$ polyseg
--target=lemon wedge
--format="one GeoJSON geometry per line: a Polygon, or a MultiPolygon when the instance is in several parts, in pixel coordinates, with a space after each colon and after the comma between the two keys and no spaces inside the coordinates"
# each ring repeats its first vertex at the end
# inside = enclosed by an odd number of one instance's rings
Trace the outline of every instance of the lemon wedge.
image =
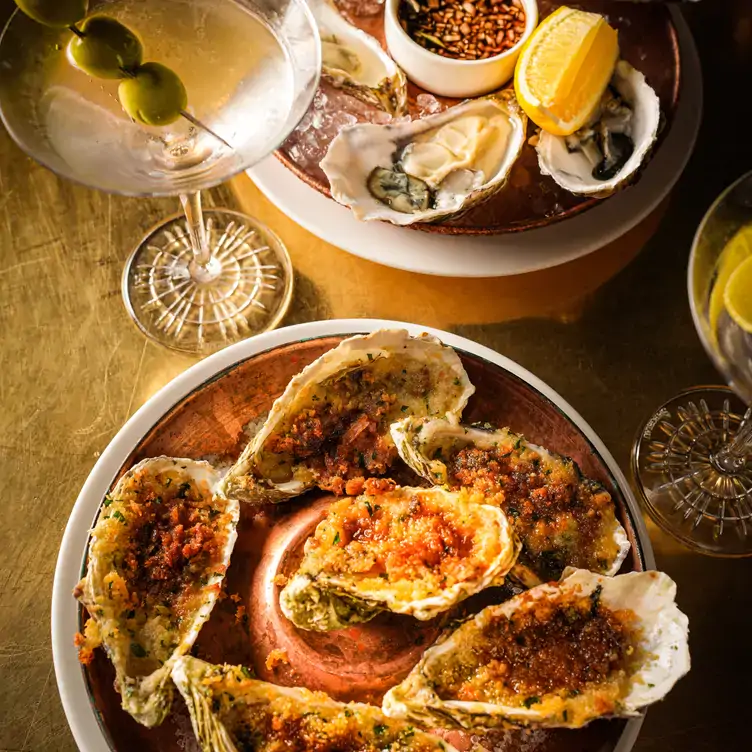
{"type": "Polygon", "coordinates": [[[725,287],[724,302],[730,316],[745,332],[752,333],[752,255],[738,265],[731,275],[725,287]]]}
{"type": "Polygon", "coordinates": [[[618,34],[601,15],[582,11],[563,6],[547,17],[533,33],[521,52],[516,65],[514,80],[516,97],[529,118],[545,131],[560,136],[572,134],[586,123],[596,108],[613,74],[619,55],[618,34]]]}
{"type": "MultiPolygon", "coordinates": [[[[715,337],[720,316],[726,305],[725,301],[726,289],[732,275],[745,260],[752,257],[752,224],[742,227],[726,244],[716,264],[717,274],[710,298],[708,309],[708,315],[710,330],[715,337]]],[[[748,294],[752,297],[752,288],[748,294]]]]}

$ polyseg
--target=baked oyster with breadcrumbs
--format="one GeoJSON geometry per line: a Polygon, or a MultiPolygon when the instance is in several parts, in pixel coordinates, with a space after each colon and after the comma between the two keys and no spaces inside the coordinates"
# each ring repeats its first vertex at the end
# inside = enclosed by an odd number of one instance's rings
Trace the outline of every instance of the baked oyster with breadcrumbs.
{"type": "Polygon", "coordinates": [[[428,649],[408,677],[384,696],[383,708],[387,715],[431,726],[471,729],[520,726],[578,728],[601,716],[636,717],[641,709],[663,698],[690,667],[687,618],[675,604],[676,586],[666,574],[651,571],[606,577],[583,570],[569,569],[558,583],[545,584],[527,591],[499,605],[489,606],[460,626],[449,637],[428,649]]]}
{"type": "Polygon", "coordinates": [[[406,416],[445,416],[456,422],[474,390],[457,354],[431,335],[411,336],[404,330],[380,330],[368,335],[350,337],[309,365],[290,381],[283,394],[275,401],[265,422],[223,481],[223,491],[227,496],[251,503],[280,502],[316,487],[339,494],[358,495],[366,479],[386,475],[398,456],[389,429],[392,422],[406,416]]]}
{"type": "Polygon", "coordinates": [[[245,666],[213,665],[185,655],[176,662],[172,676],[188,707],[194,732],[203,752],[278,752],[285,749],[300,752],[321,752],[325,750],[344,752],[457,752],[450,744],[409,724],[385,717],[379,708],[359,703],[339,703],[323,693],[296,687],[283,687],[253,679],[250,671],[245,666]]]}
{"type": "Polygon", "coordinates": [[[280,594],[280,605],[285,616],[301,629],[321,631],[340,629],[369,620],[382,611],[406,614],[421,620],[431,619],[472,595],[494,584],[499,585],[516,560],[519,546],[506,517],[498,507],[481,504],[482,499],[465,491],[455,493],[439,488],[396,488],[377,494],[365,494],[355,499],[347,498],[334,502],[305,545],[305,555],[298,570],[280,594]]]}
{"type": "Polygon", "coordinates": [[[85,576],[74,593],[89,614],[83,633],[75,636],[81,662],[90,663],[95,648],[103,646],[116,671],[115,687],[122,697],[122,708],[141,724],[150,727],[161,723],[171,707],[173,691],[169,673],[178,657],[189,651],[217,600],[234,545],[239,514],[239,503],[214,495],[219,478],[213,467],[204,461],[159,457],[141,461],[120,479],[112,492],[105,497],[90,539],[85,576]]]}
{"type": "Polygon", "coordinates": [[[630,549],[626,532],[616,517],[615,505],[608,491],[600,484],[583,476],[575,461],[531,443],[507,429],[459,425],[440,420],[423,420],[407,418],[392,426],[392,435],[402,459],[423,478],[451,489],[468,488],[483,494],[489,504],[498,504],[510,519],[523,547],[513,574],[527,586],[558,579],[567,565],[587,569],[600,574],[613,575],[618,572],[630,549]]]}

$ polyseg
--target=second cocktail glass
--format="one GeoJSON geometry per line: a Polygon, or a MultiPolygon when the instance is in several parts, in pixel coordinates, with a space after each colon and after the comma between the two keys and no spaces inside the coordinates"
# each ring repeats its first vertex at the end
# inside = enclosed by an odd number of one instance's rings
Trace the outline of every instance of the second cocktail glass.
{"type": "Polygon", "coordinates": [[[181,196],[185,213],[169,219],[149,232],[128,259],[122,283],[126,307],[143,333],[171,348],[202,355],[280,323],[292,293],[292,271],[286,250],[272,232],[248,216],[225,210],[202,211],[200,193],[251,167],[278,147],[305,114],[319,82],[320,44],[315,22],[303,0],[90,0],[87,17],[104,14],[121,22],[141,38],[145,59],[167,66],[180,76],[189,97],[185,115],[167,126],[151,127],[132,121],[118,101],[118,81],[93,78],[72,65],[67,49],[75,31],[44,26],[16,10],[0,39],[0,114],[9,133],[29,155],[59,175],[100,190],[131,196],[181,196]]]}

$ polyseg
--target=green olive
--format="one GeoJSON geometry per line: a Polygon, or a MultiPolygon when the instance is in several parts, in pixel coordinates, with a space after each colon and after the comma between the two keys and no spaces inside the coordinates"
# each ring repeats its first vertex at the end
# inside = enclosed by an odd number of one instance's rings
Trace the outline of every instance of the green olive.
{"type": "Polygon", "coordinates": [[[145,125],[158,126],[170,124],[179,118],[182,112],[187,106],[187,92],[178,75],[165,66],[158,63],[147,63],[137,68],[133,77],[124,79],[120,84],[118,93],[121,104],[130,117],[136,121],[145,125]]]}
{"type": "Polygon", "coordinates": [[[86,16],[88,0],[15,0],[17,5],[27,16],[44,25],[63,28],[77,23],[86,16]]]}
{"type": "Polygon", "coordinates": [[[94,16],[84,20],[79,27],[82,36],[74,36],[69,45],[69,54],[75,65],[90,76],[109,79],[122,78],[133,72],[141,63],[143,56],[143,47],[137,36],[117,20],[103,16],[94,16]]]}

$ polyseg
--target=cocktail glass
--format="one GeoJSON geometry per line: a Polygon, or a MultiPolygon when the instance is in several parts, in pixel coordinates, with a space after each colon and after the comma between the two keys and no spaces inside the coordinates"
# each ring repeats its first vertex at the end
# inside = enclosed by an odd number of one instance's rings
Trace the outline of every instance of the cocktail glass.
{"type": "Polygon", "coordinates": [[[711,386],[688,389],[667,402],[642,426],[632,448],[632,475],[649,514],[661,528],[694,550],[718,556],[752,556],[752,407],[752,334],[739,325],[725,308],[723,291],[732,273],[752,252],[752,173],[747,173],[724,191],[708,210],[695,235],[688,270],[689,299],[696,328],[708,355],[731,387],[711,386]]]}
{"type": "Polygon", "coordinates": [[[180,196],[185,210],[151,230],[137,246],[126,264],[122,286],[126,307],[140,329],[151,338],[174,349],[203,354],[279,324],[292,296],[292,269],[286,249],[272,232],[251,217],[225,210],[202,211],[200,193],[251,167],[279,146],[306,113],[317,87],[320,71],[320,43],[316,26],[304,0],[89,0],[88,15],[101,14],[118,19],[141,38],[145,60],[165,64],[180,76],[189,96],[186,115],[167,127],[149,127],[133,122],[118,102],[118,81],[91,78],[70,63],[66,49],[74,31],[45,27],[16,10],[0,38],[0,114],[9,133],[26,153],[62,177],[105,191],[130,196],[180,196]]]}

